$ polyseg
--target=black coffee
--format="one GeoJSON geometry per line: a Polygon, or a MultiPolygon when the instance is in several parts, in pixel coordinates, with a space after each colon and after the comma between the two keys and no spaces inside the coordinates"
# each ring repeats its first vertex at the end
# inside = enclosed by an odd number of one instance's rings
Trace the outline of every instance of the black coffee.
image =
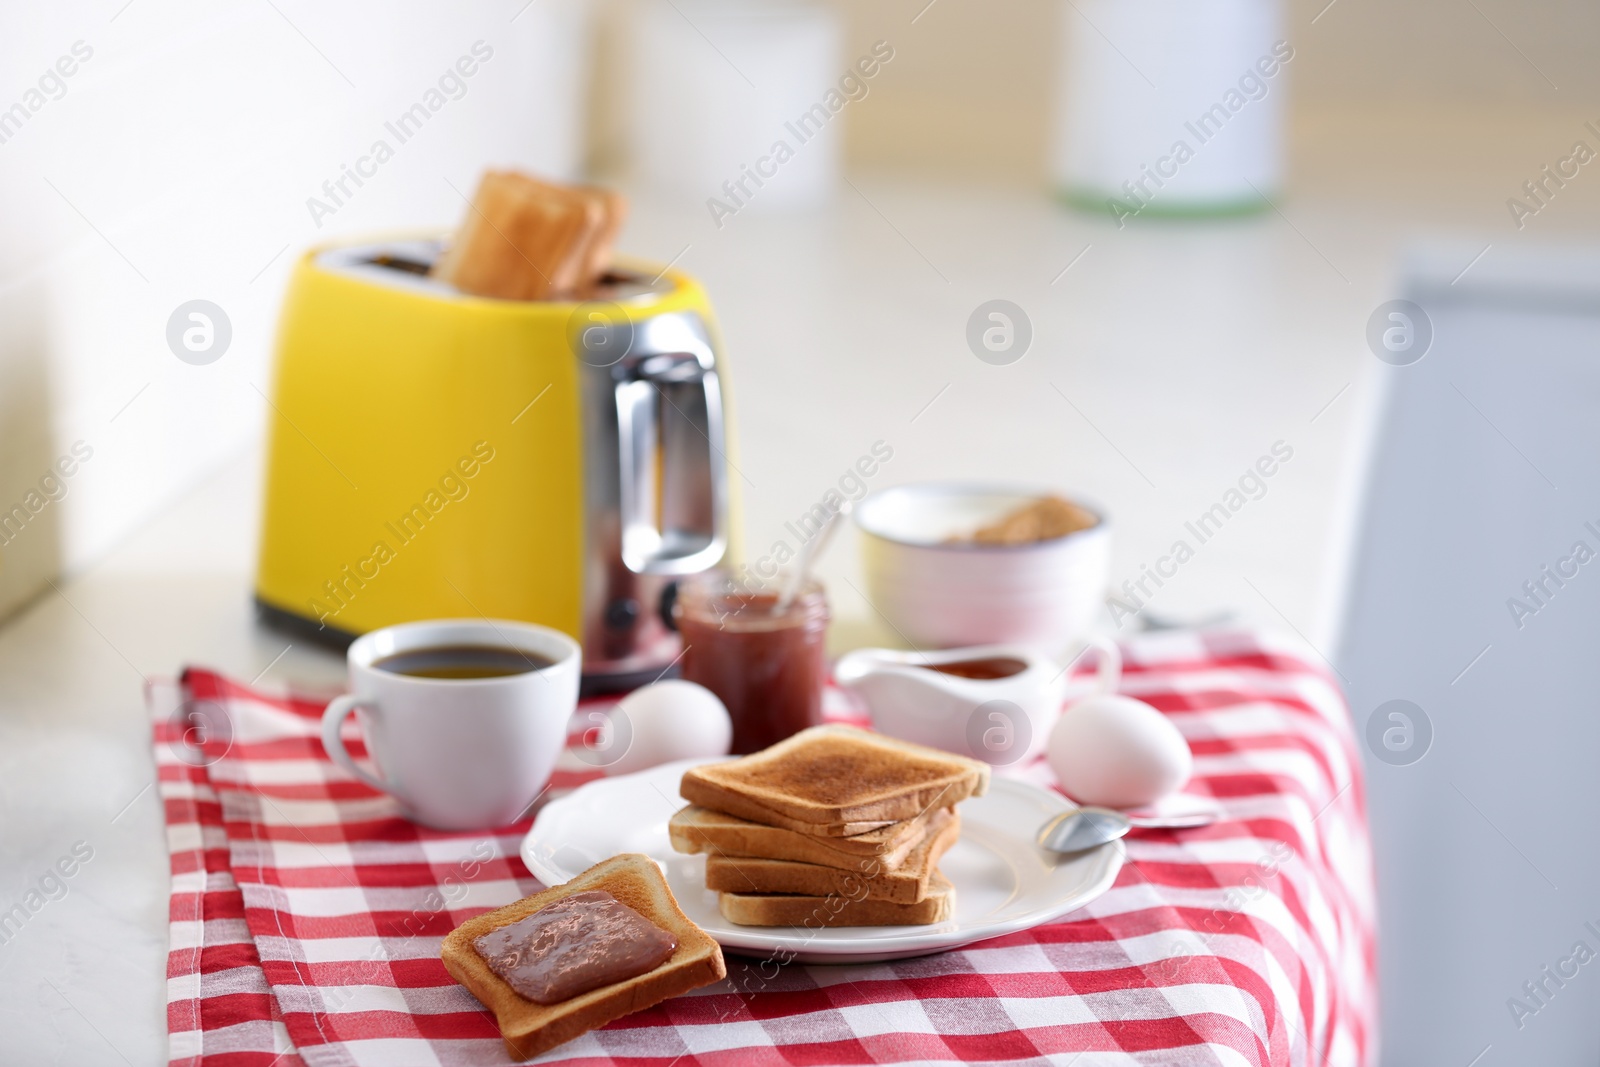
{"type": "Polygon", "coordinates": [[[502,646],[480,645],[452,645],[414,649],[375,660],[373,666],[388,672],[414,677],[441,679],[476,679],[509,676],[540,670],[554,665],[555,661],[535,653],[502,646]]]}

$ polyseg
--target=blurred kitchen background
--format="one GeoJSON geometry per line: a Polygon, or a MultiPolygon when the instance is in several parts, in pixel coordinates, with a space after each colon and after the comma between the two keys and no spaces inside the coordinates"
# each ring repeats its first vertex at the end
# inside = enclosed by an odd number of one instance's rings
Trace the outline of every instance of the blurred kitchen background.
{"type": "MultiPolygon", "coordinates": [[[[937,477],[1017,480],[1079,493],[1106,506],[1115,526],[1113,584],[1136,580],[1277,441],[1294,458],[1147,602],[1141,621],[1230,619],[1295,631],[1341,672],[1360,733],[1393,697],[1431,709],[1432,760],[1420,763],[1366,738],[1384,898],[1385,1040],[1393,1063],[1594,1062],[1600,978],[1523,991],[1581,938],[1600,875],[1563,830],[1594,816],[1591,642],[1599,592],[1579,586],[1535,620],[1508,618],[1506,601],[1584,533],[1600,387],[1594,368],[1600,180],[1574,148],[1600,149],[1600,6],[1575,0],[1003,0],[867,0],[728,5],[692,0],[512,0],[455,4],[111,0],[7,7],[0,71],[0,510],[29,501],[26,529],[0,535],[0,613],[18,613],[0,653],[1,701],[61,699],[25,668],[67,627],[98,635],[75,685],[127,685],[132,664],[239,660],[229,629],[179,631],[174,619],[246,618],[274,318],[293,259],[312,244],[356,233],[455,226],[484,166],[618,183],[635,201],[622,250],[682,268],[703,281],[720,316],[733,392],[746,547],[759,556],[880,440],[894,451],[870,487],[937,477]],[[1171,193],[1118,224],[1086,181],[1166,86],[1216,84],[1179,113],[1194,118],[1279,40],[1291,53],[1233,120],[1257,138],[1228,195],[1173,218],[1171,193]],[[738,201],[723,189],[772,137],[871,56],[879,61],[811,142],[738,201]],[[175,359],[166,330],[176,307],[213,301],[232,324],[228,350],[205,366],[175,359]],[[1003,365],[977,358],[967,327],[978,306],[998,298],[1021,307],[1032,331],[1026,353],[1003,365]],[[1433,349],[1422,362],[1381,358],[1368,327],[1395,298],[1430,308],[1433,349]],[[75,453],[72,475],[41,483],[75,453]]],[[[843,538],[824,566],[841,640],[874,631],[852,546],[843,538]]],[[[271,668],[284,642],[252,630],[245,657],[271,668]]]]}
{"type": "Polygon", "coordinates": [[[1,143],[0,501],[18,501],[75,439],[96,453],[35,522],[49,531],[0,548],[0,609],[21,605],[56,574],[85,567],[259,440],[274,316],[291,260],[308,245],[347,233],[454,225],[486,163],[621,181],[640,201],[623,248],[681,266],[705,280],[724,320],[741,425],[771,430],[740,439],[750,545],[764,545],[879,437],[898,447],[887,478],[1004,473],[1078,488],[1112,507],[1118,522],[1117,573],[1135,575],[1260,452],[1282,437],[1303,457],[1252,522],[1250,543],[1219,544],[1151,607],[1181,615],[1224,609],[1277,618],[1236,576],[1242,557],[1270,572],[1255,582],[1300,629],[1328,631],[1319,585],[1345,446],[1371,360],[1362,339],[1366,317],[1393,290],[1398,253],[1415,236],[1445,229],[1503,246],[1568,236],[1594,225],[1600,182],[1571,181],[1548,211],[1516,230],[1505,201],[1584,135],[1600,74],[1587,57],[1600,31],[1600,8],[1572,2],[1310,0],[1276,8],[1295,56],[1272,86],[1284,99],[1285,183],[1273,209],[1234,222],[1179,224],[1139,217],[1124,230],[1051,201],[1062,58],[1074,37],[1100,34],[1070,0],[870,0],[830,5],[745,5],[820,11],[835,28],[837,74],[885,40],[895,54],[830,128],[843,175],[809,203],[787,203],[777,187],[718,228],[699,197],[635,180],[629,127],[638,101],[685,99],[682,85],[641,84],[631,53],[642,25],[677,22],[707,96],[735,111],[771,71],[706,3],[527,1],[454,5],[112,2],[17,10],[0,44],[11,105],[80,40],[94,54],[1,143]],[[306,202],[357,159],[479,39],[495,50],[465,87],[335,212],[313,220],[306,202]],[[968,313],[994,296],[1014,300],[1033,317],[1033,353],[1003,375],[971,358],[962,336],[968,313]],[[198,369],[173,359],[163,332],[172,309],[195,297],[223,306],[234,328],[227,358],[198,369]],[[841,345],[853,352],[847,382],[813,373],[841,345]],[[940,324],[942,345],[911,344],[904,322],[940,324]],[[945,382],[953,390],[909,423],[945,382]],[[1347,382],[1352,390],[1310,422],[1347,382]]]}

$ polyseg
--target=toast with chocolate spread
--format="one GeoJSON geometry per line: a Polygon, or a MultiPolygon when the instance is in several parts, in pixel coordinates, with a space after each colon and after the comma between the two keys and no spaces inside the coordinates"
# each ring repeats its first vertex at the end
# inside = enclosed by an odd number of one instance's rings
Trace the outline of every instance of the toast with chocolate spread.
{"type": "Polygon", "coordinates": [[[726,970],[719,944],[684,916],[654,861],[640,854],[623,854],[597,864],[565,883],[469,920],[445,937],[440,954],[447,970],[494,1014],[510,1055],[525,1060],[627,1014],[724,978],[726,970]]]}

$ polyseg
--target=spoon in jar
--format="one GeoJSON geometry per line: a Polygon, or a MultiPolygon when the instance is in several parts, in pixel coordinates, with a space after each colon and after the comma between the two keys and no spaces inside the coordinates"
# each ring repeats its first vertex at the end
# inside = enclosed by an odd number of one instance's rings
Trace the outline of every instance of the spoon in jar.
{"type": "Polygon", "coordinates": [[[1042,825],[1037,836],[1038,844],[1046,850],[1065,853],[1082,851],[1124,837],[1132,828],[1163,828],[1172,829],[1193,828],[1208,825],[1221,817],[1216,809],[1201,809],[1168,816],[1131,816],[1124,812],[1097,806],[1082,806],[1054,815],[1042,825]]]}
{"type": "Polygon", "coordinates": [[[771,610],[773,614],[783,614],[809,581],[812,569],[821,556],[839,523],[840,518],[851,510],[851,502],[845,501],[823,523],[812,538],[801,547],[795,566],[789,573],[771,610]]]}

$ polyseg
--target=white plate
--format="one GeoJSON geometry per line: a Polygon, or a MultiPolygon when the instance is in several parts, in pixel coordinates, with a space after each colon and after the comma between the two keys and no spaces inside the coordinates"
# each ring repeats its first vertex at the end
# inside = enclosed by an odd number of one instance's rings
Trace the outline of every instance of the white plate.
{"type": "Polygon", "coordinates": [[[642,852],[658,861],[683,912],[727,949],[743,955],[811,963],[866,962],[904,958],[946,950],[1049,922],[1097,898],[1111,886],[1124,860],[1121,840],[1069,857],[1042,851],[1032,837],[1045,819],[1073,806],[1060,796],[1019,780],[994,777],[987,794],[961,803],[962,835],[938,865],[956,891],[955,917],[948,922],[927,926],[833,928],[814,931],[797,927],[749,927],[732,924],[719,914],[716,893],[704,888],[704,857],[679,854],[671,848],[667,827],[670,816],[685,804],[677,792],[683,770],[707,760],[670,763],[636,774],[596,780],[550,803],[540,812],[520,851],[532,873],[548,886],[565,882],[600,861],[622,852],[642,852]]]}

